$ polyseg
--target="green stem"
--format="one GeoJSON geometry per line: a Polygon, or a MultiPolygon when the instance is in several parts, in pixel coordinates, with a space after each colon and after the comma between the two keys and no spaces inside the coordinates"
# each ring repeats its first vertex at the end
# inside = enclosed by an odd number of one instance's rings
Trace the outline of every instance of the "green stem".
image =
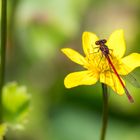
{"type": "Polygon", "coordinates": [[[108,98],[107,89],[107,85],[106,85],[102,83],[103,97],[103,110],[102,123],[101,136],[100,140],[105,140],[106,133],[108,120],[108,98]]]}
{"type": "Polygon", "coordinates": [[[3,113],[2,98],[2,89],[4,84],[5,72],[5,62],[6,50],[7,34],[7,0],[2,0],[1,15],[1,48],[0,61],[1,59],[0,68],[0,123],[4,122],[3,121],[3,113]]]}

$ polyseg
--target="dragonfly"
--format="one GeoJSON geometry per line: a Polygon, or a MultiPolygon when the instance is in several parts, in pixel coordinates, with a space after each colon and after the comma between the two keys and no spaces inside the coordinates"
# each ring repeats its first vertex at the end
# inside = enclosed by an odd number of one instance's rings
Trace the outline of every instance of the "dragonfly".
{"type": "Polygon", "coordinates": [[[95,42],[95,44],[99,46],[100,47],[98,47],[101,52],[102,52],[102,56],[106,56],[105,57],[107,60],[109,65],[112,69],[114,73],[117,77],[126,94],[126,95],[131,103],[135,102],[134,101],[134,99],[133,98],[124,84],[121,78],[120,77],[120,76],[117,71],[110,58],[110,51],[109,53],[110,50],[107,45],[104,44],[108,41],[106,39],[102,39],[95,42]]]}

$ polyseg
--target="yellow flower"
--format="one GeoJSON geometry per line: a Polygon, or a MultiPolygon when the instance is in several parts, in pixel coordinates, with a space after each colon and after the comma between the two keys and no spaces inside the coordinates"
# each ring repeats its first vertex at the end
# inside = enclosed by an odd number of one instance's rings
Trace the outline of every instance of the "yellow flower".
{"type": "MultiPolygon", "coordinates": [[[[108,61],[99,48],[99,46],[94,43],[100,39],[93,33],[89,32],[84,32],[82,36],[83,50],[85,54],[85,56],[83,56],[74,50],[69,48],[63,48],[62,51],[66,56],[74,62],[82,66],[87,69],[79,72],[74,72],[67,75],[64,81],[64,84],[66,88],[70,88],[75,87],[81,85],[91,85],[95,84],[98,80],[102,83],[106,84],[111,87],[114,91],[120,95],[122,95],[125,91],[124,87],[123,87],[118,78],[114,72],[108,61]]],[[[110,36],[105,45],[108,47],[109,51],[109,56],[115,68],[119,75],[127,75],[137,67],[140,66],[140,54],[136,53],[133,53],[125,57],[123,57],[125,53],[126,47],[126,46],[124,38],[124,34],[123,30],[115,30],[110,36]]],[[[122,80],[124,85],[126,85],[124,81],[121,76],[121,80],[122,80]]]]}

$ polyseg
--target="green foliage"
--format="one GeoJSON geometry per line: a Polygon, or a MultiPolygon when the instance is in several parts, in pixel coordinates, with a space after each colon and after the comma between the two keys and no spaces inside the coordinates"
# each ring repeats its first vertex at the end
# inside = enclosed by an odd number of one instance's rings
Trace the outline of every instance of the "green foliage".
{"type": "Polygon", "coordinates": [[[0,140],[3,140],[3,136],[4,136],[7,130],[7,125],[5,124],[1,124],[0,127],[0,140]]]}
{"type": "MultiPolygon", "coordinates": [[[[102,104],[101,87],[99,83],[94,86],[81,86],[69,90],[64,89],[63,80],[66,74],[72,71],[81,70],[78,66],[72,63],[70,64],[60,51],[60,48],[66,47],[70,47],[82,53],[81,35],[83,31],[90,31],[99,34],[101,38],[106,38],[114,29],[123,28],[125,31],[127,46],[127,55],[132,52],[136,52],[140,53],[139,45],[140,31],[139,23],[140,21],[139,11],[140,5],[140,1],[136,0],[125,1],[121,2],[120,1],[73,0],[8,0],[8,11],[7,15],[8,21],[7,53],[6,74],[6,80],[14,79],[20,81],[29,87],[32,93],[32,104],[33,108],[30,117],[30,124],[22,134],[16,131],[9,132],[5,137],[14,140],[23,140],[27,139],[36,140],[83,140],[99,139],[99,135],[101,119],[102,104]]],[[[109,129],[107,132],[107,140],[129,140],[139,140],[140,134],[140,113],[139,109],[140,103],[140,97],[139,90],[126,83],[128,89],[132,94],[135,100],[133,105],[128,102],[126,96],[119,96],[109,89],[109,129]]],[[[29,108],[30,96],[26,94],[28,96],[22,103],[17,98],[18,92],[10,91],[4,106],[5,111],[4,116],[7,123],[13,126],[20,126],[17,124],[22,124],[27,118],[29,108]],[[16,106],[15,100],[21,103],[18,106],[16,106]],[[16,96],[15,98],[10,96],[16,96]]],[[[7,89],[14,86],[18,89],[19,87],[16,83],[12,85],[8,84],[7,89]]],[[[139,80],[140,74],[140,69],[136,70],[139,80]]]]}
{"type": "Polygon", "coordinates": [[[4,115],[4,119],[8,125],[13,126],[15,128],[22,128],[23,126],[22,124],[25,122],[27,115],[29,111],[30,100],[30,96],[27,92],[27,88],[24,86],[20,86],[15,82],[11,82],[13,83],[8,83],[8,84],[4,86],[3,91],[3,99],[4,115]]]}

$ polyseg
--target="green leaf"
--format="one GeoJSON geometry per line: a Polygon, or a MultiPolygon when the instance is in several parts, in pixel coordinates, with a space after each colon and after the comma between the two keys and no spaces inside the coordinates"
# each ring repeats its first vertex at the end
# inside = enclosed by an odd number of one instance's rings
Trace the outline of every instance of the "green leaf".
{"type": "Polygon", "coordinates": [[[3,140],[3,137],[6,133],[7,129],[7,125],[4,123],[5,124],[1,124],[0,127],[0,140],[3,140]]]}
{"type": "Polygon", "coordinates": [[[20,86],[15,82],[11,82],[13,83],[8,83],[8,84],[4,86],[3,91],[3,99],[4,115],[4,120],[9,124],[17,128],[21,128],[23,123],[26,121],[27,117],[30,107],[30,94],[27,93],[27,89],[26,86],[20,86]]]}

